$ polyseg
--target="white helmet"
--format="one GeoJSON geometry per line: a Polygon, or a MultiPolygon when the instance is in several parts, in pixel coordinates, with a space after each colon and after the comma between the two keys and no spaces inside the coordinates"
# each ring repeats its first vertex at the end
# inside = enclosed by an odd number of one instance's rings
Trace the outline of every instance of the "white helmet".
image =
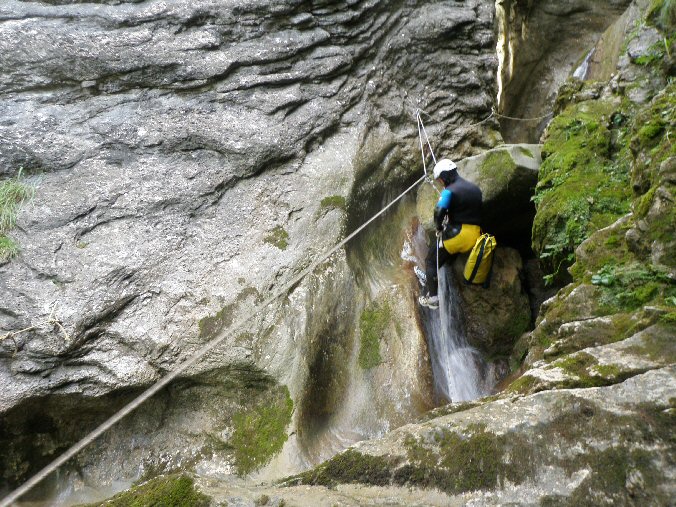
{"type": "Polygon", "coordinates": [[[433,178],[438,179],[442,172],[448,171],[452,171],[457,169],[457,165],[449,159],[442,159],[434,166],[433,173],[433,178]]]}

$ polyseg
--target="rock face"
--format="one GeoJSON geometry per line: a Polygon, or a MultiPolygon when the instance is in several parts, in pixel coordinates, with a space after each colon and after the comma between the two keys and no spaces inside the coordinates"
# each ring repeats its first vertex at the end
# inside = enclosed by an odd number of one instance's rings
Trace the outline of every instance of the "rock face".
{"type": "MultiPolygon", "coordinates": [[[[394,503],[408,503],[400,487],[415,487],[447,494],[445,498],[425,498],[429,505],[671,505],[676,497],[673,432],[676,394],[676,359],[674,345],[676,294],[673,247],[676,218],[674,214],[674,103],[672,54],[658,46],[638,42],[674,34],[675,4],[655,1],[647,10],[641,1],[631,5],[636,27],[624,40],[615,77],[606,82],[569,82],[557,97],[558,115],[548,127],[535,197],[538,215],[549,214],[544,205],[560,202],[559,216],[578,213],[578,219],[554,225],[549,238],[568,238],[573,262],[569,269],[570,281],[543,304],[534,330],[523,335],[513,350],[514,373],[497,395],[470,403],[449,405],[430,412],[424,422],[401,427],[384,438],[361,443],[286,483],[329,487],[348,497],[347,505],[367,503],[375,488],[394,503]],[[585,151],[598,143],[606,149],[585,151]],[[611,199],[604,193],[617,191],[611,199]]],[[[270,490],[270,497],[297,494],[298,490],[270,490]]],[[[534,243],[542,237],[534,226],[534,243]]],[[[229,494],[221,489],[218,499],[229,494]]]]}
{"type": "MultiPolygon", "coordinates": [[[[671,455],[673,450],[669,435],[673,419],[674,367],[644,373],[613,387],[554,391],[497,401],[474,408],[460,407],[460,411],[436,418],[423,424],[405,426],[390,433],[385,439],[361,443],[317,468],[288,482],[293,483],[326,485],[358,483],[382,487],[390,484],[439,490],[447,494],[445,500],[437,499],[431,505],[530,505],[534,503],[589,504],[632,504],[667,505],[675,493],[673,485],[674,472],[671,455]]],[[[348,505],[359,505],[359,493],[353,493],[355,499],[348,505]]],[[[283,498],[285,490],[275,492],[283,498]]]]}
{"type": "MultiPolygon", "coordinates": [[[[256,414],[266,394],[283,401],[285,384],[297,409],[288,432],[301,429],[288,445],[305,451],[284,451],[290,469],[305,465],[320,428],[342,415],[338,410],[360,386],[381,402],[378,424],[368,424],[354,439],[385,430],[391,422],[426,407],[425,345],[417,326],[395,326],[395,321],[411,322],[411,298],[406,285],[404,304],[392,304],[391,342],[383,343],[382,358],[406,349],[410,363],[390,375],[385,363],[351,381],[337,365],[356,365],[360,316],[368,302],[386,298],[381,289],[392,287],[391,275],[362,279],[357,265],[341,251],[259,315],[250,317],[256,305],[280,287],[415,178],[420,170],[415,108],[422,107],[431,116],[427,128],[437,151],[459,159],[499,140],[495,123],[476,124],[489,116],[496,89],[492,2],[434,3],[347,2],[279,3],[210,0],[163,2],[29,2],[10,0],[0,5],[0,175],[27,175],[36,197],[22,209],[11,237],[20,244],[21,254],[0,267],[0,384],[0,410],[6,446],[3,484],[15,485],[133,394],[153,382],[236,321],[247,319],[246,329],[233,330],[222,345],[186,376],[235,391],[214,404],[223,409],[220,423],[175,420],[176,433],[149,441],[142,460],[161,469],[175,458],[163,459],[161,449],[184,445],[198,456],[222,455],[225,470],[232,470],[232,453],[222,446],[236,425],[236,414],[245,408],[256,414]],[[37,444],[28,452],[12,437],[31,427],[43,443],[67,424],[73,405],[86,423],[63,432],[58,446],[37,444]],[[300,425],[301,414],[324,414],[314,424],[300,425]],[[45,425],[27,424],[28,409],[45,425]],[[44,404],[40,401],[57,395],[68,402],[44,404]],[[317,398],[328,400],[321,412],[314,411],[317,398]],[[224,371],[237,370],[213,380],[210,372],[224,371]]],[[[119,446],[153,418],[153,408],[101,445],[119,446]]],[[[138,477],[146,465],[126,462],[120,475],[138,477]]],[[[166,415],[178,414],[179,398],[169,396],[166,415]]],[[[91,475],[99,474],[93,459],[81,459],[91,475]]],[[[193,407],[197,413],[210,413],[210,407],[193,407]]],[[[359,409],[369,412],[368,396],[359,409]]]]}
{"type": "MultiPolygon", "coordinates": [[[[501,0],[496,3],[498,24],[498,53],[501,63],[499,73],[499,112],[508,117],[525,118],[543,117],[533,121],[517,121],[502,117],[501,122],[506,142],[537,142],[545,126],[551,119],[551,111],[558,89],[566,79],[584,60],[602,33],[630,5],[630,0],[609,0],[590,2],[582,0],[501,0]]],[[[616,55],[622,48],[617,47],[616,55]]]]}

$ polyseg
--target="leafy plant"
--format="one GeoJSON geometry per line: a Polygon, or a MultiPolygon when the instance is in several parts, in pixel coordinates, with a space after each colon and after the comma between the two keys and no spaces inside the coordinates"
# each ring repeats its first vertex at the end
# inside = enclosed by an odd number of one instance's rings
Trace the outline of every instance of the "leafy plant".
{"type": "Polygon", "coordinates": [[[598,273],[592,276],[591,280],[592,284],[596,285],[611,286],[616,280],[613,266],[604,266],[598,273]]]}

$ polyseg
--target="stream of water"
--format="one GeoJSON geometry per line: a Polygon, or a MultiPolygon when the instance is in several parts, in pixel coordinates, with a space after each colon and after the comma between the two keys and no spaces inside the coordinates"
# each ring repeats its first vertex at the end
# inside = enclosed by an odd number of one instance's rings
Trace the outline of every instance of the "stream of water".
{"type": "Polygon", "coordinates": [[[457,287],[447,275],[447,267],[442,267],[439,276],[439,310],[423,309],[426,315],[425,327],[437,395],[454,402],[474,400],[486,395],[490,392],[485,385],[486,364],[478,350],[469,345],[464,330],[463,316],[457,287]]]}
{"type": "MultiPolygon", "coordinates": [[[[432,310],[422,307],[423,321],[428,344],[436,394],[440,400],[456,402],[473,400],[490,394],[492,388],[490,384],[487,365],[479,351],[469,344],[466,336],[460,296],[458,291],[457,282],[445,265],[439,271],[439,310],[432,310]]],[[[424,231],[420,227],[412,239],[413,245],[409,250],[416,253],[426,251],[424,231]]],[[[416,254],[416,261],[420,267],[424,269],[424,263],[420,261],[421,255],[416,254]]]]}

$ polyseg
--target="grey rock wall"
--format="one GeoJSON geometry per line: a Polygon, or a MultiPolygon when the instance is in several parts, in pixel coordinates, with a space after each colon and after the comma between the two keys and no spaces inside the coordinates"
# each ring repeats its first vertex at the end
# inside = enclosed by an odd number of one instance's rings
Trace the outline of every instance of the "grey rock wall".
{"type": "MultiPolygon", "coordinates": [[[[263,369],[290,390],[293,400],[302,407],[318,352],[312,344],[335,316],[320,304],[327,299],[343,303],[344,315],[356,327],[361,306],[384,285],[356,285],[343,254],[338,254],[310,280],[301,283],[257,317],[249,317],[257,304],[340,239],[347,224],[358,222],[387,195],[396,194],[421,173],[414,108],[425,108],[429,133],[438,154],[460,157],[496,143],[495,123],[470,126],[488,117],[493,103],[495,67],[492,2],[387,2],[375,0],[337,2],[193,0],[124,2],[8,1],[0,4],[0,173],[7,178],[21,171],[36,188],[35,198],[22,208],[11,236],[20,244],[20,255],[0,267],[0,354],[0,412],[14,422],[26,407],[39,407],[42,399],[60,394],[99,417],[114,408],[100,396],[149,385],[234,322],[245,317],[247,324],[188,374],[193,375],[244,362],[263,369]]],[[[398,385],[416,377],[403,370],[376,388],[393,393],[424,391],[424,385],[398,385]]],[[[426,351],[415,326],[406,326],[404,349],[414,351],[409,368],[417,368],[426,351]]],[[[344,349],[354,354],[354,336],[331,328],[344,349]]],[[[60,420],[70,416],[52,403],[49,416],[60,420]]],[[[397,399],[399,413],[412,410],[413,400],[397,399]]],[[[328,374],[328,385],[351,389],[328,374]]],[[[55,453],[55,449],[35,449],[36,454],[55,453]]]]}

